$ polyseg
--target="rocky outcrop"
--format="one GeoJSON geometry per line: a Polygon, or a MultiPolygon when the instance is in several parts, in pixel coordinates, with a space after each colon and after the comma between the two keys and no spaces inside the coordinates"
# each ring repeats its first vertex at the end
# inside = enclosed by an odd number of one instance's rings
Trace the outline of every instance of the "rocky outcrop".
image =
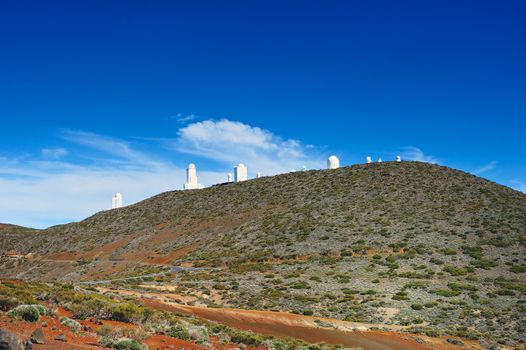
{"type": "Polygon", "coordinates": [[[32,333],[30,338],[32,343],[37,344],[45,344],[45,339],[42,328],[38,328],[32,333]]]}
{"type": "Polygon", "coordinates": [[[4,329],[0,329],[0,350],[25,350],[25,342],[20,339],[16,334],[8,330],[4,329]]]}

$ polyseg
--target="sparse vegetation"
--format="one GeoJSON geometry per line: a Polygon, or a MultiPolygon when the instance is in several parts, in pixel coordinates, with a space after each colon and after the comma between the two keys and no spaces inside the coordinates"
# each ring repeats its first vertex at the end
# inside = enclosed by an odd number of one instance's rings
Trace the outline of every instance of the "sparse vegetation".
{"type": "MultiPolygon", "coordinates": [[[[0,250],[23,253],[69,255],[77,263],[73,272],[64,275],[55,273],[53,262],[39,265],[31,260],[15,266],[12,260],[0,259],[0,272],[13,276],[22,272],[27,279],[54,281],[74,281],[78,279],[122,279],[113,283],[113,287],[141,290],[147,285],[177,284],[177,293],[190,299],[187,303],[255,309],[293,311],[297,313],[375,323],[389,322],[412,327],[412,331],[428,334],[462,334],[462,327],[476,327],[479,335],[510,345],[526,341],[524,329],[526,261],[526,198],[523,194],[462,172],[430,164],[404,162],[361,165],[329,171],[308,171],[219,186],[200,191],[167,192],[132,206],[98,214],[79,223],[54,227],[42,232],[3,229],[0,250]],[[185,270],[170,276],[168,268],[184,264],[206,270],[185,270]],[[400,310],[394,316],[387,316],[381,311],[387,308],[400,310]],[[147,263],[141,261],[164,261],[167,265],[147,263]],[[100,260],[88,258],[102,251],[100,260]],[[109,246],[119,241],[119,248],[109,246]]],[[[152,317],[140,303],[129,300],[116,305],[103,295],[91,298],[69,300],[73,318],[103,317],[142,324],[152,317]]],[[[11,309],[19,305],[35,303],[34,296],[0,284],[0,309],[11,309]]],[[[178,336],[185,337],[185,333],[174,323],[178,336]]],[[[73,293],[63,287],[61,294],[73,293]]]]}

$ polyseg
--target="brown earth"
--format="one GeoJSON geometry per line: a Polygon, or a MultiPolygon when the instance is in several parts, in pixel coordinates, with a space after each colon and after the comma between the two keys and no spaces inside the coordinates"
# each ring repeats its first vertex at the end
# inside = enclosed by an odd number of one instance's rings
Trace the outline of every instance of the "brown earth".
{"type": "MultiPolygon", "coordinates": [[[[32,333],[38,328],[42,328],[45,340],[45,344],[34,344],[33,350],[76,350],[101,349],[102,347],[98,342],[98,337],[95,332],[101,326],[87,320],[78,321],[81,325],[90,327],[92,331],[82,332],[78,334],[73,333],[68,327],[60,323],[59,316],[71,317],[71,313],[61,308],[59,308],[56,317],[42,316],[38,323],[32,323],[24,321],[11,319],[5,314],[0,314],[0,328],[7,329],[15,333],[22,339],[29,339],[32,333]],[[54,338],[63,333],[67,338],[67,342],[59,341],[54,338]],[[43,323],[48,325],[43,327],[43,323]]],[[[161,335],[153,335],[143,342],[148,345],[150,350],[180,349],[197,350],[209,349],[191,342],[161,335]]],[[[238,348],[236,344],[222,344],[217,337],[210,337],[210,341],[213,349],[226,350],[238,348]]],[[[114,321],[109,321],[105,320],[101,323],[115,327],[134,328],[139,326],[132,324],[114,321]]],[[[256,350],[251,347],[246,350],[256,350]]]]}
{"type": "MultiPolygon", "coordinates": [[[[209,308],[189,306],[149,299],[142,299],[146,304],[157,309],[193,315],[209,320],[218,322],[234,328],[252,331],[263,334],[300,339],[308,342],[315,343],[341,344],[347,346],[375,350],[395,350],[458,349],[458,347],[447,342],[445,338],[434,338],[391,331],[377,331],[369,330],[362,324],[330,319],[325,319],[280,312],[259,311],[232,309],[209,308]],[[332,324],[332,328],[324,328],[316,324],[316,320],[332,324]]],[[[462,339],[465,345],[464,349],[482,349],[479,342],[462,339]]]]}
{"type": "MultiPolygon", "coordinates": [[[[140,292],[128,290],[105,289],[98,287],[101,293],[110,292],[140,298],[147,305],[157,309],[190,315],[213,321],[235,328],[273,336],[296,338],[312,343],[324,343],[376,350],[400,350],[411,349],[415,350],[436,349],[442,350],[453,349],[458,349],[458,346],[448,343],[447,337],[437,338],[402,333],[405,327],[382,324],[370,324],[344,321],[335,319],[323,318],[280,312],[236,309],[230,308],[212,308],[184,305],[174,301],[181,298],[177,294],[165,293],[140,292]],[[374,329],[387,329],[387,331],[378,331],[374,329]],[[320,326],[322,322],[329,327],[320,326]]],[[[480,342],[465,339],[461,339],[465,349],[481,350],[480,342]]]]}

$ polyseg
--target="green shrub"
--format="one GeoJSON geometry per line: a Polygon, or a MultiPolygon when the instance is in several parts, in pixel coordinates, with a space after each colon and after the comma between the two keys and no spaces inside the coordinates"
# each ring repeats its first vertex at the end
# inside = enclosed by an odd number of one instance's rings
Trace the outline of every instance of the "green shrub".
{"type": "Polygon", "coordinates": [[[471,265],[476,266],[474,267],[480,268],[486,270],[488,270],[498,265],[495,261],[491,260],[483,259],[479,259],[471,262],[471,265]]]}
{"type": "Polygon", "coordinates": [[[421,310],[423,309],[423,305],[419,304],[412,304],[411,307],[413,310],[421,310]]]}
{"type": "Polygon", "coordinates": [[[264,340],[262,336],[248,331],[234,331],[231,335],[231,341],[235,343],[248,345],[249,346],[257,347],[261,345],[263,341],[264,340]]]}
{"type": "Polygon", "coordinates": [[[113,340],[107,336],[102,336],[99,340],[99,342],[103,347],[110,348],[113,346],[113,340]]]}
{"type": "Polygon", "coordinates": [[[8,312],[8,316],[12,318],[23,320],[30,322],[38,322],[40,315],[39,308],[35,305],[21,305],[8,312]]]}
{"type": "Polygon", "coordinates": [[[112,346],[114,349],[123,350],[148,350],[148,347],[144,345],[133,339],[126,338],[122,338],[114,342],[112,346]]]}
{"type": "Polygon", "coordinates": [[[458,290],[437,290],[433,292],[437,295],[445,297],[451,297],[460,295],[462,292],[458,290]]]}
{"type": "Polygon", "coordinates": [[[166,333],[168,336],[184,340],[188,340],[190,339],[190,335],[188,331],[184,326],[180,325],[176,325],[169,328],[169,329],[166,333]]]}
{"type": "Polygon", "coordinates": [[[522,273],[526,272],[526,265],[514,265],[510,267],[510,272],[517,273],[522,273]]]}
{"type": "Polygon", "coordinates": [[[112,334],[114,330],[113,327],[107,324],[103,324],[103,325],[99,327],[96,331],[97,335],[104,337],[112,334]]]}
{"type": "Polygon", "coordinates": [[[126,303],[123,303],[116,305],[111,308],[111,319],[114,320],[129,323],[135,323],[142,319],[144,315],[144,311],[142,307],[130,302],[126,303]]]}
{"type": "Polygon", "coordinates": [[[443,271],[446,272],[447,272],[453,276],[459,276],[466,275],[467,273],[467,272],[464,268],[447,265],[448,266],[444,266],[443,271]]]}
{"type": "Polygon", "coordinates": [[[76,331],[80,330],[81,326],[82,325],[78,322],[72,319],[65,317],[61,317],[60,320],[61,324],[66,326],[71,329],[71,330],[76,331]]]}
{"type": "Polygon", "coordinates": [[[189,328],[188,326],[188,331],[190,338],[190,339],[195,340],[199,342],[203,342],[208,340],[209,336],[207,327],[202,326],[190,326],[189,328]]]}

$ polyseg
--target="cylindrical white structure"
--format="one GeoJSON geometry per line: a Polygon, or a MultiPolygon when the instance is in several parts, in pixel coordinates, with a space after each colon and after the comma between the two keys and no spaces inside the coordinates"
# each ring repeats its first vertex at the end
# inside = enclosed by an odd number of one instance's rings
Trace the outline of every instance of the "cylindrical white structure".
{"type": "Polygon", "coordinates": [[[396,157],[396,162],[401,162],[401,157],[402,156],[398,155],[396,157]]]}
{"type": "Polygon", "coordinates": [[[338,158],[336,156],[332,155],[327,160],[327,169],[336,169],[340,167],[340,163],[338,158]]]}
{"type": "Polygon", "coordinates": [[[372,163],[372,157],[371,156],[367,156],[366,158],[366,162],[369,164],[370,163],[372,163]]]}
{"type": "Polygon", "coordinates": [[[240,163],[234,169],[234,181],[237,182],[246,181],[248,178],[248,169],[244,164],[240,163]]]}
{"type": "Polygon", "coordinates": [[[116,193],[115,196],[112,197],[112,209],[120,208],[123,206],[123,202],[122,195],[121,193],[116,193]]]}
{"type": "Polygon", "coordinates": [[[227,181],[228,183],[232,182],[232,175],[233,174],[229,173],[227,175],[227,181]]]}
{"type": "Polygon", "coordinates": [[[197,173],[195,164],[192,163],[188,165],[187,171],[187,175],[186,182],[184,186],[185,191],[186,190],[193,189],[200,189],[204,187],[202,185],[198,183],[197,173]]]}

